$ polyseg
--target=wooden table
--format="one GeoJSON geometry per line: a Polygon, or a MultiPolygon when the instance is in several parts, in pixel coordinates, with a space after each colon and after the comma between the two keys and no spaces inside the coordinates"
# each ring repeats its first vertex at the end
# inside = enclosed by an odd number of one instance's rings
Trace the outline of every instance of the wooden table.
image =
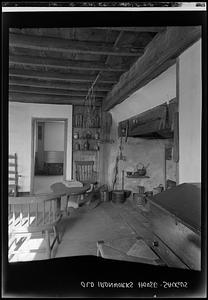
{"type": "Polygon", "coordinates": [[[66,187],[67,195],[69,196],[74,195],[72,196],[76,195],[80,195],[85,193],[91,188],[90,184],[87,184],[82,187],[66,187]]]}
{"type": "Polygon", "coordinates": [[[68,187],[66,186],[62,183],[56,183],[52,185],[51,188],[55,193],[60,193],[63,195],[61,196],[66,196],[67,198],[65,211],[67,212],[67,208],[70,200],[73,203],[75,204],[71,206],[73,207],[78,207],[79,205],[78,203],[76,206],[76,202],[71,199],[75,196],[79,196],[84,195],[89,189],[90,191],[91,185],[89,184],[87,184],[81,187],[68,187]]]}

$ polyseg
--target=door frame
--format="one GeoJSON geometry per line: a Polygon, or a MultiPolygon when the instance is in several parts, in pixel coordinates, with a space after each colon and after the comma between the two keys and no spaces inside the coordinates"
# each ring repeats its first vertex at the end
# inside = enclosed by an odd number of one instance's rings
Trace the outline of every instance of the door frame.
{"type": "Polygon", "coordinates": [[[32,127],[31,125],[31,172],[30,189],[30,193],[33,194],[34,192],[34,183],[35,159],[35,150],[34,146],[35,136],[35,127],[37,122],[48,122],[52,121],[54,122],[59,121],[63,121],[64,123],[64,157],[63,176],[63,180],[66,180],[66,167],[67,149],[67,141],[68,123],[68,119],[66,118],[32,118],[31,123],[32,127]]]}

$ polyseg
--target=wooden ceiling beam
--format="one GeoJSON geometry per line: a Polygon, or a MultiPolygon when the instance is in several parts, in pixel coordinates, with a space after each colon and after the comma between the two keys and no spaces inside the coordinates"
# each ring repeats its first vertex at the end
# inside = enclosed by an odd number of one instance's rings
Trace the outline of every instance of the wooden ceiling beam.
{"type": "MultiPolygon", "coordinates": [[[[123,31],[120,31],[118,34],[116,39],[113,45],[113,47],[114,49],[117,45],[123,34],[123,31]]],[[[100,81],[97,79],[100,79],[102,72],[103,71],[99,71],[95,80],[93,83],[91,88],[88,92],[87,97],[92,88],[96,84],[97,80],[100,81]]],[[[107,56],[106,61],[105,59],[105,64],[108,64],[109,61],[112,56],[107,56]]]]}
{"type": "MultiPolygon", "coordinates": [[[[87,91],[88,90],[84,91],[76,90],[78,91],[70,90],[59,89],[45,88],[36,87],[24,86],[10,84],[9,87],[9,92],[17,92],[26,93],[45,94],[69,96],[80,97],[84,97],[87,95],[87,91]]],[[[94,92],[94,94],[97,98],[102,98],[107,95],[105,94],[107,93],[100,91],[94,92]]]]}
{"type": "Polygon", "coordinates": [[[144,49],[138,48],[132,46],[113,49],[112,44],[99,42],[85,41],[77,41],[45,36],[30,35],[22,34],[10,33],[9,38],[9,45],[15,47],[44,51],[52,51],[70,53],[82,53],[103,55],[126,56],[140,56],[144,53],[144,49]]]}
{"type": "MultiPolygon", "coordinates": [[[[57,80],[75,82],[93,82],[97,76],[78,74],[67,73],[63,73],[44,71],[45,72],[23,69],[18,69],[10,68],[9,71],[9,76],[13,76],[25,78],[40,78],[48,80],[57,80]]],[[[117,82],[114,75],[114,79],[111,79],[111,76],[106,79],[99,78],[99,82],[107,83],[111,83],[113,84],[117,82]]]]}
{"type": "MultiPolygon", "coordinates": [[[[59,96],[45,95],[41,95],[29,93],[20,93],[12,92],[10,93],[9,94],[9,101],[14,102],[32,103],[49,104],[55,104],[82,105],[84,104],[84,98],[82,97],[73,97],[59,96]]],[[[100,106],[101,105],[101,101],[97,100],[96,101],[96,105],[100,106]]]]}
{"type": "Polygon", "coordinates": [[[94,61],[84,61],[61,59],[57,59],[45,57],[30,56],[20,55],[10,55],[9,58],[9,62],[10,64],[14,63],[18,65],[29,66],[37,66],[41,67],[41,66],[67,70],[69,69],[78,70],[93,70],[97,71],[118,72],[123,72],[127,71],[128,67],[124,64],[120,64],[117,66],[111,66],[100,62],[94,61]]]}
{"type": "Polygon", "coordinates": [[[123,31],[138,32],[159,32],[163,31],[166,27],[95,27],[91,29],[99,29],[119,31],[123,31]]]}
{"type": "MultiPolygon", "coordinates": [[[[28,79],[15,77],[10,77],[9,80],[9,84],[16,84],[14,85],[33,87],[42,88],[59,89],[79,91],[88,91],[91,86],[91,84],[87,83],[65,83],[61,81],[50,81],[38,79],[39,80],[35,79],[27,78],[28,79]]],[[[97,83],[93,90],[96,91],[104,91],[108,92],[112,89],[112,85],[109,84],[97,83]]]]}
{"type": "Polygon", "coordinates": [[[106,98],[103,101],[103,109],[108,110],[120,103],[126,99],[133,93],[137,90],[141,88],[168,68],[171,64],[175,62],[175,58],[179,55],[186,49],[195,42],[201,37],[201,26],[195,26],[191,27],[189,26],[187,27],[168,27],[165,31],[158,33],[148,45],[146,48],[145,54],[134,63],[130,70],[125,73],[121,76],[119,81],[108,94],[106,98]]]}

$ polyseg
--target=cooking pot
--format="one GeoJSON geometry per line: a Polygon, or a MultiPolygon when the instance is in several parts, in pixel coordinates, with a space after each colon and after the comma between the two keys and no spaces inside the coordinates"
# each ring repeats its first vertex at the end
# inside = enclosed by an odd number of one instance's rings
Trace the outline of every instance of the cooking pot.
{"type": "Polygon", "coordinates": [[[134,171],[134,175],[143,176],[146,174],[146,169],[138,169],[135,173],[134,171]]]}
{"type": "Polygon", "coordinates": [[[143,176],[147,175],[146,174],[146,168],[147,168],[149,164],[145,167],[142,163],[138,163],[136,167],[137,167],[137,171],[133,173],[136,175],[143,176]],[[139,167],[138,169],[139,165],[143,166],[140,168],[139,167]]]}

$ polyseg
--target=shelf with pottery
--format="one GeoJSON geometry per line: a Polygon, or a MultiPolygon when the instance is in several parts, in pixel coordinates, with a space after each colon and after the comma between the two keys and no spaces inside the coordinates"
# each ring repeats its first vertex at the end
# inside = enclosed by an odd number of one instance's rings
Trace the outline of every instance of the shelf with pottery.
{"type": "Polygon", "coordinates": [[[97,139],[85,138],[81,138],[77,139],[74,139],[74,151],[99,151],[99,146],[98,141],[97,139]]]}
{"type": "Polygon", "coordinates": [[[91,127],[85,128],[87,127],[81,127],[73,126],[74,129],[80,129],[84,130],[91,129],[89,130],[93,129],[97,129],[98,130],[102,128],[100,127],[91,127]]]}
{"type": "Polygon", "coordinates": [[[99,150],[93,149],[86,149],[88,150],[82,149],[83,150],[79,149],[81,150],[74,150],[74,152],[96,152],[100,150],[98,149],[99,150]]]}
{"type": "Polygon", "coordinates": [[[88,129],[89,130],[84,129],[86,130],[79,131],[79,132],[75,130],[74,129],[73,138],[75,140],[96,140],[98,141],[100,137],[100,133],[97,131],[94,133],[90,132],[92,131],[88,129]]]}
{"type": "Polygon", "coordinates": [[[98,175],[100,171],[100,166],[101,140],[102,133],[101,132],[101,115],[100,108],[97,108],[93,118],[87,118],[87,112],[85,106],[74,106],[72,123],[73,123],[72,133],[73,153],[73,173],[74,179],[76,176],[75,169],[76,171],[75,161],[94,161],[94,168],[98,175]]]}
{"type": "Polygon", "coordinates": [[[128,171],[126,172],[127,176],[125,177],[130,178],[150,178],[150,177],[146,175],[146,170],[149,165],[149,164],[146,166],[143,165],[145,164],[139,163],[136,166],[136,170],[134,172],[130,171],[128,171]],[[139,165],[143,166],[141,167],[143,168],[139,168],[139,165]]]}
{"type": "Polygon", "coordinates": [[[99,139],[93,138],[81,137],[79,138],[74,138],[74,141],[79,140],[84,140],[95,141],[99,142],[99,139]]]}
{"type": "Polygon", "coordinates": [[[130,178],[150,178],[150,176],[146,176],[145,174],[145,176],[135,175],[128,175],[125,177],[130,178]]]}

